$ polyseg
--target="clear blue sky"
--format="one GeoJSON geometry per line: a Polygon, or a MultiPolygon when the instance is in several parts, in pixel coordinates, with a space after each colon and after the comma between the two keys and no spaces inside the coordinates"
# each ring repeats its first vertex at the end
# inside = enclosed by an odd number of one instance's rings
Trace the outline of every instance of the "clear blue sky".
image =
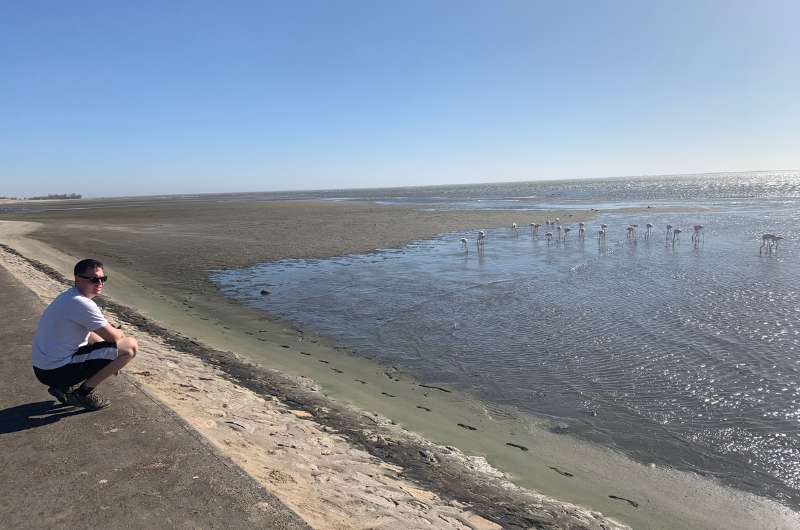
{"type": "Polygon", "coordinates": [[[462,1],[191,1],[0,1],[0,196],[74,192],[90,196],[167,193],[364,187],[765,169],[800,168],[800,2],[794,1],[462,1]]]}

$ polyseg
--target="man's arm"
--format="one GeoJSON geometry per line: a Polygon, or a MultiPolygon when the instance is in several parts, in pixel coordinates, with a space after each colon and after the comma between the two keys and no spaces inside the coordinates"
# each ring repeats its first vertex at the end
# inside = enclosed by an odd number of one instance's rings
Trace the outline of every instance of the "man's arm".
{"type": "Polygon", "coordinates": [[[124,337],[124,335],[121,330],[115,328],[109,324],[95,330],[90,335],[90,343],[91,341],[92,335],[97,335],[103,340],[115,344],[124,337]]]}

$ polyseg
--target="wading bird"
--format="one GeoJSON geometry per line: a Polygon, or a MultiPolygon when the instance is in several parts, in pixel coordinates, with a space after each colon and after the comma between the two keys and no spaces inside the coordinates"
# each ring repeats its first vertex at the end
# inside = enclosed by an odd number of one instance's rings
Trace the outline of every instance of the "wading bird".
{"type": "Polygon", "coordinates": [[[485,231],[481,230],[478,233],[476,241],[478,248],[482,248],[484,246],[486,238],[486,234],[485,231]]]}
{"type": "Polygon", "coordinates": [[[776,251],[780,240],[784,239],[784,237],[772,234],[762,234],[762,244],[759,250],[760,255],[765,246],[770,254],[774,248],[776,251]]]}
{"type": "Polygon", "coordinates": [[[696,245],[700,243],[702,237],[704,241],[703,229],[703,225],[693,225],[692,242],[696,245]]]}

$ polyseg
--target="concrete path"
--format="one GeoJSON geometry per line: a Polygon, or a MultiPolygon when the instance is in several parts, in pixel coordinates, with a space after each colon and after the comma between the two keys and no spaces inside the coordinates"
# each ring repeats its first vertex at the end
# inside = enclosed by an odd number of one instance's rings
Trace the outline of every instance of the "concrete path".
{"type": "Polygon", "coordinates": [[[179,418],[143,393],[124,376],[113,378],[102,385],[100,392],[113,401],[111,406],[98,412],[85,412],[56,403],[32,374],[29,345],[43,306],[36,296],[0,267],[0,457],[0,527],[5,528],[239,528],[295,529],[308,527],[300,518],[204,441],[179,418]]]}

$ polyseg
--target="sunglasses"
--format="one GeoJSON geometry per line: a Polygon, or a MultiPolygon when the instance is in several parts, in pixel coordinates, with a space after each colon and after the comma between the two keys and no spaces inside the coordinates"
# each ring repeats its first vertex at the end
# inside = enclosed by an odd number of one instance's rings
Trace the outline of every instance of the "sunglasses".
{"type": "Polygon", "coordinates": [[[79,277],[89,281],[94,284],[105,283],[107,282],[108,278],[108,276],[91,277],[88,276],[78,275],[79,277]]]}

